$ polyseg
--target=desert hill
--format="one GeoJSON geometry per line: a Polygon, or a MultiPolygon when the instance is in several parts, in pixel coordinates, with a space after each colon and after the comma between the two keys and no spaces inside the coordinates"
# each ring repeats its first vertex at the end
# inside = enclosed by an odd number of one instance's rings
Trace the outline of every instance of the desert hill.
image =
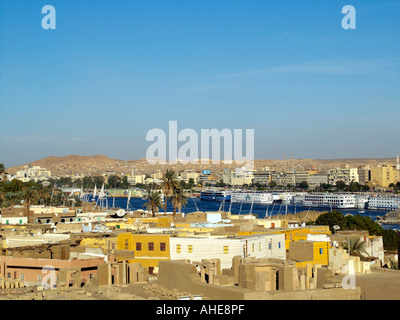
{"type": "MultiPolygon", "coordinates": [[[[68,155],[63,157],[58,157],[52,156],[15,167],[7,168],[7,172],[11,174],[15,174],[17,170],[21,170],[25,166],[39,166],[47,169],[52,172],[52,176],[73,175],[91,175],[114,174],[130,174],[134,169],[139,173],[151,173],[157,170],[165,171],[167,169],[172,169],[176,171],[191,170],[211,170],[212,173],[221,173],[226,168],[233,169],[240,166],[234,163],[232,164],[200,164],[188,164],[184,165],[179,163],[175,164],[161,164],[153,165],[148,163],[146,159],[130,160],[125,160],[113,159],[103,155],[84,156],[76,155],[68,155]]],[[[353,167],[368,165],[374,166],[378,164],[384,164],[395,165],[397,159],[393,158],[365,158],[361,159],[289,159],[285,160],[271,159],[256,159],[254,162],[256,171],[263,167],[268,166],[278,171],[288,170],[312,170],[325,171],[330,168],[339,167],[346,165],[353,167]]]]}

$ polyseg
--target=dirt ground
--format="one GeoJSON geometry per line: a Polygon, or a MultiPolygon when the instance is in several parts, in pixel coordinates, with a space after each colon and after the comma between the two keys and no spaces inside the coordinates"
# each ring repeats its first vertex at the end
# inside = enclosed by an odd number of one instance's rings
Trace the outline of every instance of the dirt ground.
{"type": "Polygon", "coordinates": [[[362,297],[363,300],[400,300],[400,271],[392,270],[372,269],[370,274],[356,275],[355,285],[361,287],[362,297]]]}
{"type": "MultiPolygon", "coordinates": [[[[364,300],[400,300],[400,271],[394,270],[372,269],[370,274],[356,275],[355,281],[355,285],[360,287],[362,295],[361,298],[364,300]]],[[[143,288],[149,284],[139,284],[137,285],[130,285],[126,288],[122,288],[121,292],[128,292],[145,298],[156,297],[162,300],[167,299],[168,301],[172,297],[158,296],[144,291],[143,288]]],[[[343,276],[336,276],[336,280],[343,279],[343,276]]]]}

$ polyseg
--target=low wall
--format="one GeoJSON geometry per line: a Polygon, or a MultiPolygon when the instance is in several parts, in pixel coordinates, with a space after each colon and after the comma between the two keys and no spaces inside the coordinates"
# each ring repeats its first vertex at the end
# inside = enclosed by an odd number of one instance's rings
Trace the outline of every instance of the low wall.
{"type": "Polygon", "coordinates": [[[336,288],[328,289],[305,290],[291,291],[253,291],[240,288],[233,286],[220,286],[206,283],[202,283],[195,266],[181,261],[160,261],[158,279],[158,284],[163,287],[171,290],[176,289],[183,292],[188,292],[194,294],[201,294],[205,297],[214,300],[359,300],[361,297],[361,288],[351,289],[336,288]]]}

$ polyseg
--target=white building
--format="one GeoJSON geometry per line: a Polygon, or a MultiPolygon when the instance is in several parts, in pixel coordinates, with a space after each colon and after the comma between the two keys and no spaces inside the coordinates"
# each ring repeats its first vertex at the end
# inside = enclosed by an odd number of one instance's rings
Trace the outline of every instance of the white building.
{"type": "Polygon", "coordinates": [[[351,168],[347,167],[345,168],[336,168],[328,170],[329,178],[329,184],[334,185],[339,181],[344,181],[346,185],[348,185],[352,182],[359,182],[358,169],[356,168],[351,168]]]}
{"type": "Polygon", "coordinates": [[[29,166],[25,166],[22,170],[16,172],[15,179],[20,180],[24,182],[29,182],[30,180],[34,180],[35,182],[49,179],[51,177],[51,173],[50,171],[40,167],[41,166],[32,166],[34,167],[29,166]]]}
{"type": "Polygon", "coordinates": [[[181,173],[180,178],[182,181],[189,182],[190,179],[193,179],[193,182],[196,184],[198,181],[199,177],[199,173],[191,171],[186,170],[181,173]]]}
{"type": "Polygon", "coordinates": [[[0,217],[0,222],[1,224],[10,225],[14,225],[27,224],[28,222],[28,218],[23,216],[19,217],[0,217]]]}
{"type": "Polygon", "coordinates": [[[324,173],[318,173],[309,176],[309,186],[312,190],[313,189],[320,187],[321,184],[328,184],[329,180],[329,175],[324,173]]]}
{"type": "Polygon", "coordinates": [[[222,237],[218,236],[198,237],[170,237],[170,250],[171,260],[177,260],[186,259],[192,262],[204,259],[220,259],[222,269],[231,268],[233,257],[238,256],[246,257],[267,258],[286,259],[285,240],[284,234],[265,234],[261,235],[242,236],[222,237]]]}

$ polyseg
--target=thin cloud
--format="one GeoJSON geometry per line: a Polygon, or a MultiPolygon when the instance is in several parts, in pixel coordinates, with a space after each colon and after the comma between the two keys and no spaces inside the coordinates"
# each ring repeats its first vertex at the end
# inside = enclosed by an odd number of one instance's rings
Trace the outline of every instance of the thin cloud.
{"type": "Polygon", "coordinates": [[[362,76],[383,76],[381,75],[392,76],[399,75],[400,58],[370,59],[359,59],[331,58],[333,59],[318,60],[294,64],[290,64],[274,67],[245,71],[214,76],[211,83],[205,84],[187,89],[191,91],[228,90],[230,89],[242,90],[241,84],[246,80],[252,80],[263,77],[268,79],[268,76],[303,75],[362,76]]]}
{"type": "Polygon", "coordinates": [[[399,58],[389,58],[387,59],[369,59],[361,60],[339,59],[330,59],[307,62],[276,67],[261,69],[230,74],[221,75],[217,77],[221,79],[238,77],[274,74],[292,74],[297,73],[310,74],[355,75],[395,75],[399,74],[398,65],[399,67],[399,58]]]}

